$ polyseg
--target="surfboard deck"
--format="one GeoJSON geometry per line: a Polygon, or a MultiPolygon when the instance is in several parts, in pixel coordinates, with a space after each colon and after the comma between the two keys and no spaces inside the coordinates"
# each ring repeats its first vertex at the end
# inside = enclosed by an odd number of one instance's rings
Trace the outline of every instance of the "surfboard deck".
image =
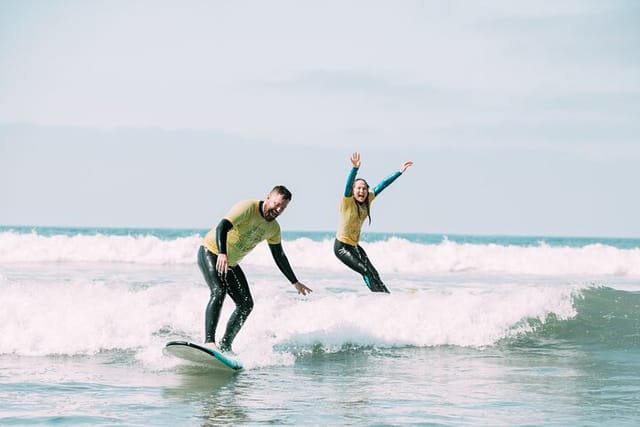
{"type": "Polygon", "coordinates": [[[207,366],[211,368],[228,370],[229,371],[238,371],[243,368],[242,363],[238,360],[205,346],[186,341],[170,341],[165,344],[164,353],[192,362],[207,366]]]}

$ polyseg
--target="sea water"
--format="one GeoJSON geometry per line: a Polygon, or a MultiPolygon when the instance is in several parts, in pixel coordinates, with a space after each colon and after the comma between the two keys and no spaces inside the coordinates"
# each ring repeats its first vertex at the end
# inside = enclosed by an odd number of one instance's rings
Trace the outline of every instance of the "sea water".
{"type": "MultiPolygon", "coordinates": [[[[615,426],[640,424],[640,240],[493,236],[451,236],[416,234],[365,234],[362,243],[392,294],[369,293],[362,279],[334,258],[332,232],[284,232],[283,246],[298,278],[315,292],[300,297],[276,267],[264,243],[247,256],[242,265],[249,281],[256,306],[233,344],[246,369],[225,376],[162,354],[162,346],[171,339],[203,341],[204,309],[210,294],[196,264],[196,252],[206,230],[175,230],[0,227],[0,425],[94,425],[177,426],[206,425],[368,425],[615,426]]],[[[234,306],[228,299],[222,309],[221,331],[234,306]]]]}

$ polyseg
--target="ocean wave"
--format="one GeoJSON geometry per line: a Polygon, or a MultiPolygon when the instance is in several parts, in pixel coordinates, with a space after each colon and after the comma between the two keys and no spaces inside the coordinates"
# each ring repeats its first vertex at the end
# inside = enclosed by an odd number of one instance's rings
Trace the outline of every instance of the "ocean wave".
{"type": "Polygon", "coordinates": [[[614,289],[602,286],[584,289],[575,295],[573,304],[576,311],[576,315],[569,318],[561,318],[552,312],[543,319],[526,319],[531,330],[509,342],[513,345],[544,345],[549,342],[554,343],[560,342],[585,346],[596,346],[608,349],[640,349],[640,292],[632,292],[614,289]]]}
{"type": "MultiPolygon", "coordinates": [[[[507,342],[511,345],[523,345],[551,339],[580,343],[603,341],[621,346],[638,346],[640,294],[583,284],[564,285],[529,282],[431,284],[427,282],[415,283],[411,289],[397,285],[391,295],[372,294],[362,287],[349,291],[334,291],[335,282],[350,282],[351,276],[341,276],[324,283],[316,277],[313,294],[306,298],[297,297],[290,286],[284,286],[279,276],[255,273],[253,277],[252,293],[257,305],[234,345],[237,351],[273,354],[284,348],[293,353],[320,348],[331,353],[346,348],[376,347],[380,348],[453,346],[482,348],[507,342]]],[[[0,313],[0,354],[42,355],[55,354],[93,354],[104,351],[124,350],[157,354],[165,341],[172,339],[200,339],[208,290],[196,273],[167,278],[157,272],[149,275],[146,271],[127,274],[94,275],[92,271],[69,271],[4,277],[0,282],[0,297],[5,307],[0,313]],[[144,286],[140,286],[137,273],[149,278],[144,286]]],[[[233,309],[233,303],[224,305],[221,319],[227,319],[233,309]]]]}
{"type": "MultiPolygon", "coordinates": [[[[530,246],[499,244],[460,243],[445,239],[436,243],[420,243],[397,237],[390,237],[386,239],[362,244],[379,271],[383,273],[435,274],[450,273],[482,273],[540,275],[588,275],[626,277],[640,276],[640,247],[624,249],[600,243],[595,243],[577,247],[567,246],[550,246],[543,242],[530,246]]],[[[166,239],[151,235],[107,235],[98,233],[85,235],[43,235],[36,233],[19,233],[11,231],[0,232],[0,263],[85,262],[161,264],[193,264],[203,236],[196,234],[166,239]]],[[[314,240],[304,237],[284,241],[283,246],[294,268],[307,268],[313,270],[341,271],[345,268],[333,255],[333,239],[314,240]]],[[[245,258],[244,264],[273,267],[273,260],[264,242],[245,258]]]]}

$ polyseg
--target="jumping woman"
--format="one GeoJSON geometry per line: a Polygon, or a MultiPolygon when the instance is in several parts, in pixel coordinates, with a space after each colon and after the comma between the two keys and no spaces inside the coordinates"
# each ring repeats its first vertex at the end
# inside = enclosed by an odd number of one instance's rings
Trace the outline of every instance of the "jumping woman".
{"type": "Polygon", "coordinates": [[[334,246],[334,252],[338,259],[351,269],[362,275],[367,287],[373,292],[390,292],[382,281],[377,271],[370,261],[365,251],[359,244],[360,232],[366,218],[371,224],[370,208],[371,204],[378,195],[401,175],[409,166],[413,165],[413,161],[407,161],[394,173],[382,181],[372,190],[364,179],[360,178],[356,179],[357,172],[361,164],[359,153],[355,152],[351,156],[352,168],[348,176],[344,193],[340,205],[340,218],[334,246]]]}

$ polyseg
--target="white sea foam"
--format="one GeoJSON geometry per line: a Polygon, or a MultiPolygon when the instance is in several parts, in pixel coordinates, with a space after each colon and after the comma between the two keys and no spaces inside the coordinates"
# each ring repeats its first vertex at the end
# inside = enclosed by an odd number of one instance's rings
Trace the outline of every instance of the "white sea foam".
{"type": "MultiPolygon", "coordinates": [[[[438,243],[417,243],[403,238],[394,237],[362,244],[392,291],[390,295],[370,294],[359,276],[340,263],[333,254],[333,241],[299,238],[282,242],[298,277],[315,290],[309,297],[298,296],[275,266],[266,244],[259,245],[243,262],[256,304],[251,316],[233,344],[247,367],[294,363],[295,354],[319,348],[331,352],[349,346],[384,348],[411,346],[423,347],[447,345],[475,347],[490,346],[517,333],[529,331],[529,318],[544,322],[551,313],[555,319],[569,319],[576,315],[573,298],[584,289],[599,284],[597,280],[620,283],[635,291],[640,273],[640,249],[622,249],[598,243],[578,247],[552,246],[541,243],[531,246],[459,243],[445,239],[438,243]]],[[[161,354],[162,345],[169,339],[203,340],[204,312],[209,292],[194,262],[202,238],[199,234],[165,240],[151,235],[123,236],[101,234],[53,235],[0,231],[0,354],[36,355],[80,355],[114,351],[133,352],[142,362],[156,364],[176,363],[161,354]]],[[[219,336],[233,308],[231,301],[225,302],[219,328],[219,336]]]]}
{"type": "MultiPolygon", "coordinates": [[[[389,347],[454,345],[459,346],[488,346],[528,328],[525,320],[531,318],[543,320],[552,312],[559,318],[571,318],[575,313],[572,303],[572,296],[587,285],[558,286],[528,282],[493,284],[489,287],[481,283],[434,285],[420,280],[395,282],[391,295],[371,294],[357,277],[346,272],[326,281],[320,271],[308,278],[315,292],[307,297],[298,296],[277,271],[250,270],[250,279],[256,306],[233,345],[248,367],[293,363],[295,353],[308,351],[319,346],[326,351],[337,351],[345,345],[389,347]],[[342,286],[346,290],[335,292],[334,286],[342,286]]],[[[148,363],[163,360],[160,349],[168,339],[188,339],[200,342],[203,337],[204,310],[209,293],[196,268],[159,266],[154,269],[120,271],[111,264],[103,264],[95,269],[65,270],[52,265],[23,278],[15,269],[0,279],[0,299],[4,302],[0,315],[0,354],[38,355],[61,354],[67,355],[94,354],[103,351],[133,351],[148,363]]],[[[229,299],[224,305],[219,328],[220,334],[234,306],[229,299]]]]}
{"type": "MultiPolygon", "coordinates": [[[[598,243],[590,244],[582,247],[552,246],[541,243],[533,246],[457,243],[446,239],[436,244],[417,243],[402,238],[392,237],[385,240],[362,244],[371,259],[381,273],[401,273],[432,274],[465,272],[511,274],[552,275],[589,275],[627,277],[640,276],[640,248],[622,249],[598,243]]],[[[77,235],[73,236],[61,235],[45,236],[34,233],[26,234],[7,231],[0,233],[0,263],[83,262],[97,262],[151,264],[193,264],[202,238],[198,235],[165,240],[152,236],[77,235]]],[[[336,272],[345,269],[333,254],[333,240],[326,239],[318,242],[304,237],[282,242],[293,267],[336,272]]],[[[270,266],[274,263],[264,242],[245,258],[244,263],[260,266],[270,266]]]]}

